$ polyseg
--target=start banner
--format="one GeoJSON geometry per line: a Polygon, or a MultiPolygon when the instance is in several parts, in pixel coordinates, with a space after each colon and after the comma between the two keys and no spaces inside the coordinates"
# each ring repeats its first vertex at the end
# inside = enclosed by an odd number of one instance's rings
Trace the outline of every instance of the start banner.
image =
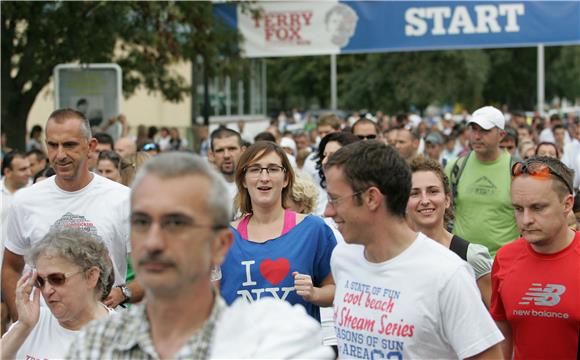
{"type": "Polygon", "coordinates": [[[215,13],[229,25],[238,29],[244,38],[242,48],[246,57],[273,57],[354,53],[479,48],[534,46],[539,44],[552,45],[580,44],[580,1],[353,1],[273,1],[263,2],[259,1],[250,5],[260,10],[258,15],[233,4],[214,5],[215,13]]]}

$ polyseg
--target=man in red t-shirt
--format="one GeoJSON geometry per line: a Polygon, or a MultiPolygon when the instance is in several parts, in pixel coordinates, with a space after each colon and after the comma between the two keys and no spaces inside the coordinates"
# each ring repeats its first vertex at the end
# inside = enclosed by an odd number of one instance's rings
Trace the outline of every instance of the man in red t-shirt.
{"type": "Polygon", "coordinates": [[[572,186],[573,172],[558,160],[546,157],[538,157],[513,165],[511,196],[518,228],[522,237],[502,247],[497,253],[492,270],[492,287],[491,314],[505,337],[504,346],[504,357],[511,358],[513,352],[516,359],[542,358],[549,359],[577,359],[580,328],[580,235],[568,228],[566,219],[574,203],[572,186]]]}

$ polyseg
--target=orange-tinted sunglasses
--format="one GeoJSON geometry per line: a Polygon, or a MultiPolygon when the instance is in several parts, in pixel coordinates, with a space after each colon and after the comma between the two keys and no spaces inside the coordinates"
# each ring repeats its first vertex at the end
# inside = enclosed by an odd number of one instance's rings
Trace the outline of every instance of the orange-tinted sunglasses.
{"type": "Polygon", "coordinates": [[[517,177],[522,175],[527,174],[533,177],[544,179],[550,179],[552,174],[553,175],[563,182],[569,190],[572,195],[573,193],[573,189],[571,185],[564,178],[564,177],[551,167],[549,165],[535,159],[531,159],[524,162],[518,162],[513,165],[511,171],[512,177],[517,177]]]}

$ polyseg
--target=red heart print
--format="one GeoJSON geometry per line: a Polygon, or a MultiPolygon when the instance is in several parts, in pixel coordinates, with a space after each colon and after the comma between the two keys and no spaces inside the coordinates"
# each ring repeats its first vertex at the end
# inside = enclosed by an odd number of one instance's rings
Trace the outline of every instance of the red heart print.
{"type": "Polygon", "coordinates": [[[278,285],[286,276],[290,271],[290,263],[288,259],[284,258],[280,258],[276,260],[267,259],[261,262],[260,267],[260,272],[263,277],[269,282],[274,285],[278,285]]]}

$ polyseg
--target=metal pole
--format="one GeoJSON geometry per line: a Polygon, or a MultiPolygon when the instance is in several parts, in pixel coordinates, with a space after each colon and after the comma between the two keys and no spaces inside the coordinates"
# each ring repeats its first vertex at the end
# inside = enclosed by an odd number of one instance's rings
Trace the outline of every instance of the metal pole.
{"type": "Polygon", "coordinates": [[[330,55],[331,65],[331,109],[333,110],[337,110],[337,67],[336,54],[332,54],[330,55]]]}
{"type": "Polygon", "coordinates": [[[544,57],[544,44],[539,44],[537,48],[537,101],[538,101],[537,105],[537,109],[541,116],[544,112],[544,106],[545,94],[544,90],[545,82],[545,75],[544,70],[545,72],[544,57]]]}

